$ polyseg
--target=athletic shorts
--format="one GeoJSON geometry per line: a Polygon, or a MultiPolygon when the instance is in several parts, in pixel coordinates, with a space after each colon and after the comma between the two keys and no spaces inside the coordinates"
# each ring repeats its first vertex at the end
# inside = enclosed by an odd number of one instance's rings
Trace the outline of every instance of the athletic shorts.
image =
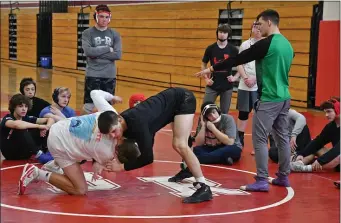
{"type": "Polygon", "coordinates": [[[60,139],[53,134],[53,125],[51,129],[50,128],[50,133],[48,139],[47,138],[47,143],[48,149],[57,164],[62,168],[64,168],[70,166],[75,163],[77,162],[75,161],[70,159],[70,158],[67,154],[63,144],[60,139]]]}
{"type": "Polygon", "coordinates": [[[116,79],[117,78],[105,78],[89,77],[85,77],[84,94],[84,104],[89,103],[93,103],[93,102],[90,96],[90,92],[93,90],[102,90],[111,94],[115,95],[116,79]]]}
{"type": "Polygon", "coordinates": [[[176,111],[175,110],[175,115],[176,115],[195,114],[196,108],[196,99],[193,93],[193,92],[190,91],[184,88],[185,92],[182,103],[180,105],[176,111]]]}
{"type": "Polygon", "coordinates": [[[257,91],[247,91],[238,89],[237,100],[237,110],[240,111],[247,112],[251,112],[256,101],[258,97],[258,95],[257,91]]]}

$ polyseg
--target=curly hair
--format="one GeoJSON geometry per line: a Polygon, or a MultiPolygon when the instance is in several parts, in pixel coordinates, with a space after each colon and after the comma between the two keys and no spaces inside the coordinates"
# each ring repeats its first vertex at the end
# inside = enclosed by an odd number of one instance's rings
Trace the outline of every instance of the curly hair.
{"type": "Polygon", "coordinates": [[[18,105],[22,105],[23,104],[27,105],[29,111],[32,107],[32,103],[30,99],[28,97],[21,94],[16,94],[14,95],[13,95],[9,102],[9,108],[8,108],[11,114],[13,114],[15,109],[18,105]]]}

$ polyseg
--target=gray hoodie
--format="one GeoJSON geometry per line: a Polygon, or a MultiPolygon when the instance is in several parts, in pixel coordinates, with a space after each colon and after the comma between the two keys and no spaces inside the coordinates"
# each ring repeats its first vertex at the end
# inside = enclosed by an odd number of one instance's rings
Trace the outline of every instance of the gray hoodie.
{"type": "Polygon", "coordinates": [[[115,61],[120,60],[122,55],[122,51],[121,38],[118,32],[113,29],[109,28],[103,31],[98,30],[96,27],[92,27],[85,30],[82,34],[82,47],[86,56],[87,56],[86,76],[89,77],[112,78],[116,78],[116,68],[115,61]],[[109,51],[112,47],[113,52],[109,51]]]}
{"type": "Polygon", "coordinates": [[[289,133],[290,137],[296,136],[297,137],[302,131],[306,124],[306,120],[305,116],[304,116],[296,111],[292,109],[289,109],[288,117],[289,121],[289,133]]]}

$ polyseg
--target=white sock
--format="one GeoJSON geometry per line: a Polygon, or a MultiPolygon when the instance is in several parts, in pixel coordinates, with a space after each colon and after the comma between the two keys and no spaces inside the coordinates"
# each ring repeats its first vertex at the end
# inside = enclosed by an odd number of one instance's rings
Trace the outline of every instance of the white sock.
{"type": "Polygon", "coordinates": [[[38,180],[40,181],[49,182],[50,177],[52,173],[44,170],[39,169],[38,174],[38,180]]]}
{"type": "Polygon", "coordinates": [[[305,165],[304,170],[307,172],[312,172],[312,165],[305,165]]]}
{"type": "Polygon", "coordinates": [[[196,179],[196,182],[198,182],[206,184],[206,182],[205,177],[199,177],[194,179],[196,179]]]}

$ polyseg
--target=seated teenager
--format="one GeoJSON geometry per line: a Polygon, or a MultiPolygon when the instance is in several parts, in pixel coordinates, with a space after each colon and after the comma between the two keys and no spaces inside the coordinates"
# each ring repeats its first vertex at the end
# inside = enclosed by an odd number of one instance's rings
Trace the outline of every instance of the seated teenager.
{"type": "Polygon", "coordinates": [[[20,83],[20,89],[21,94],[26,96],[31,100],[32,108],[27,112],[27,116],[30,116],[39,117],[40,112],[46,107],[51,105],[50,104],[50,103],[42,99],[35,96],[37,91],[36,84],[32,78],[23,78],[20,83]]]}
{"type": "Polygon", "coordinates": [[[40,113],[39,117],[49,118],[53,118],[56,123],[60,120],[76,116],[76,114],[74,110],[68,106],[71,97],[71,93],[69,89],[64,87],[60,87],[55,89],[52,95],[52,98],[54,103],[50,106],[44,108],[40,113]]]}
{"type": "Polygon", "coordinates": [[[39,129],[41,137],[46,137],[47,133],[51,126],[55,122],[50,118],[37,118],[33,116],[27,116],[27,112],[31,106],[31,102],[29,98],[25,96],[20,94],[16,94],[10,99],[9,104],[9,108],[10,114],[7,115],[2,119],[0,127],[1,129],[1,151],[6,160],[16,160],[29,159],[33,154],[37,158],[40,163],[45,163],[53,159],[49,152],[43,154],[42,147],[42,141],[38,141],[34,139],[28,130],[31,129],[39,129]]]}
{"type": "MultiPolygon", "coordinates": [[[[293,109],[289,109],[288,117],[289,121],[289,143],[290,141],[291,152],[293,155],[302,150],[310,143],[311,139],[310,132],[308,127],[306,123],[306,118],[295,110],[293,109]]],[[[270,145],[269,154],[269,158],[276,163],[278,163],[278,149],[276,145],[274,140],[270,133],[269,137],[270,145]]]]}
{"type": "Polygon", "coordinates": [[[294,161],[290,163],[291,171],[296,172],[310,172],[326,170],[333,170],[340,171],[340,107],[339,98],[333,98],[329,100],[322,103],[320,107],[324,110],[327,118],[330,122],[324,127],[321,133],[306,146],[303,150],[298,152],[296,157],[294,161]],[[323,148],[329,143],[331,143],[333,147],[330,149],[323,148]],[[315,156],[319,157],[315,161],[315,156]]]}
{"type": "MultiPolygon", "coordinates": [[[[227,114],[222,114],[218,106],[210,101],[202,104],[200,123],[201,128],[195,140],[196,146],[192,149],[201,164],[222,164],[231,165],[239,160],[241,156],[242,148],[239,138],[236,124],[232,116],[227,114]]],[[[193,176],[188,168],[184,163],[184,168],[177,174],[169,179],[170,182],[179,182],[186,178],[193,176]]]]}

